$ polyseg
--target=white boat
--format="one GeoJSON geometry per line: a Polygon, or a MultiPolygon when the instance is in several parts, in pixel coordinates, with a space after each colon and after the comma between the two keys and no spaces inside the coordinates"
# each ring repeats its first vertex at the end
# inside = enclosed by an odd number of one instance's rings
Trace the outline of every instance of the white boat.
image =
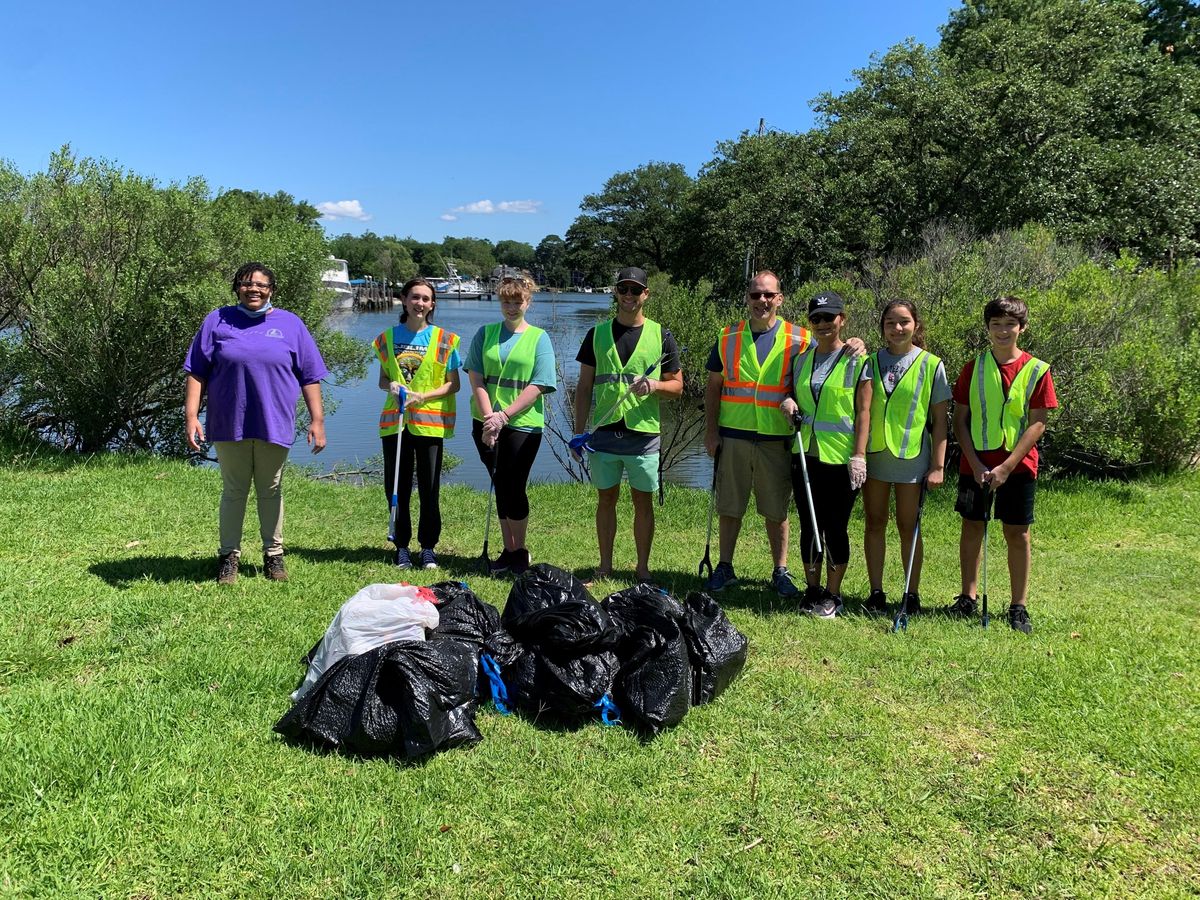
{"type": "Polygon", "coordinates": [[[348,261],[330,256],[328,261],[331,267],[323,272],[321,277],[323,285],[335,294],[332,304],[332,310],[344,310],[353,308],[354,293],[349,278],[348,261]]]}
{"type": "Polygon", "coordinates": [[[452,263],[446,262],[445,265],[448,273],[447,278],[439,281],[434,285],[439,299],[477,300],[489,292],[474,279],[462,277],[457,271],[456,266],[452,263]]]}

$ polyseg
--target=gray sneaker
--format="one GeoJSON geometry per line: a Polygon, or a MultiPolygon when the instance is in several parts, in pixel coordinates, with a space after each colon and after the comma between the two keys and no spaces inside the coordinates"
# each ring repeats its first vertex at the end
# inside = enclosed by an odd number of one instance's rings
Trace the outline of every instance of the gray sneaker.
{"type": "Polygon", "coordinates": [[[801,592],[795,583],[792,576],[786,566],[779,566],[774,569],[771,582],[772,587],[780,597],[790,599],[799,597],[801,592]]]}
{"type": "Polygon", "coordinates": [[[833,619],[842,613],[844,605],[842,596],[825,591],[823,597],[818,601],[806,607],[805,612],[816,617],[824,619],[833,619]]]}
{"type": "Polygon", "coordinates": [[[420,551],[419,558],[419,564],[422,569],[437,569],[438,565],[434,550],[430,548],[425,548],[420,551]]]}
{"type": "Polygon", "coordinates": [[[710,577],[707,581],[705,586],[707,590],[714,593],[719,592],[731,585],[736,584],[738,579],[730,562],[719,562],[717,566],[710,577]]]}
{"type": "Polygon", "coordinates": [[[406,547],[397,549],[395,557],[395,566],[400,569],[409,569],[413,568],[412,558],[409,549],[406,547]]]}

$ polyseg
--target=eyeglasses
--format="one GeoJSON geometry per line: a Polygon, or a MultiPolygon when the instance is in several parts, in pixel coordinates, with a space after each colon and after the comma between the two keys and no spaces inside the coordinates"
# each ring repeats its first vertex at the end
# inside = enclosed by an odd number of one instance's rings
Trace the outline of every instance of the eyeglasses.
{"type": "Polygon", "coordinates": [[[768,291],[750,291],[748,294],[749,298],[756,301],[762,299],[772,300],[777,297],[781,296],[780,292],[768,291]]]}
{"type": "Polygon", "coordinates": [[[237,287],[244,289],[250,289],[255,288],[266,291],[270,291],[273,287],[271,284],[251,281],[237,281],[237,287]]]}
{"type": "Polygon", "coordinates": [[[616,292],[621,295],[629,295],[638,296],[645,292],[646,288],[639,285],[618,285],[616,288],[616,292]]]}
{"type": "Polygon", "coordinates": [[[837,317],[835,314],[817,313],[809,316],[810,323],[815,324],[821,324],[834,322],[837,317]]]}

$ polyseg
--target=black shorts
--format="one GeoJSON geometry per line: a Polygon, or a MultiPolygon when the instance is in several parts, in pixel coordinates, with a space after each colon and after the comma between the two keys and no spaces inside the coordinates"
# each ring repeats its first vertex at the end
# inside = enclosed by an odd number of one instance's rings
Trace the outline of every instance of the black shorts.
{"type": "MultiPolygon", "coordinates": [[[[1036,479],[1024,473],[1018,473],[1009,477],[994,494],[994,517],[1007,525],[1031,525],[1034,521],[1034,511],[1036,479]]],[[[985,512],[984,492],[972,475],[959,473],[958,494],[955,509],[964,519],[972,521],[983,521],[985,512]]]]}

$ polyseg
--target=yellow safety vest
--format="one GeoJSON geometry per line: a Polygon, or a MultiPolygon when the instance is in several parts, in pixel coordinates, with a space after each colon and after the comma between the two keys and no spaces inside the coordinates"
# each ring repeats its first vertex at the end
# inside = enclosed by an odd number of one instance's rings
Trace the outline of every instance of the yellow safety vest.
{"type": "Polygon", "coordinates": [[[975,360],[969,387],[969,404],[972,441],[975,450],[1014,449],[1028,424],[1029,403],[1039,381],[1049,369],[1049,364],[1031,356],[1022,367],[1005,393],[999,365],[989,349],[975,360]]]}
{"type": "Polygon", "coordinates": [[[920,454],[923,434],[928,423],[934,377],[942,360],[922,349],[899,380],[890,396],[885,392],[878,352],[873,355],[873,388],[870,417],[868,451],[876,452],[887,449],[899,459],[914,459],[920,454]]]}
{"type": "Polygon", "coordinates": [[[847,464],[853,452],[854,436],[855,402],[858,382],[867,356],[851,357],[845,346],[815,399],[812,392],[811,381],[815,356],[814,348],[809,349],[801,359],[794,386],[795,397],[803,418],[799,431],[800,452],[806,452],[815,433],[819,461],[829,464],[847,464]]]}
{"type": "MultiPolygon", "coordinates": [[[[526,386],[531,385],[536,358],[536,349],[543,330],[530,325],[520,335],[503,364],[500,361],[500,334],[504,323],[497,322],[486,326],[484,332],[483,363],[485,387],[493,410],[503,409],[511,404],[526,386]]],[[[540,393],[534,404],[509,421],[509,426],[516,428],[544,428],[544,408],[543,399],[540,393]]],[[[473,419],[482,421],[485,417],[472,395],[471,406],[473,419]]]]}
{"type": "Polygon", "coordinates": [[[760,367],[757,357],[752,333],[747,320],[728,326],[723,330],[718,346],[723,375],[718,420],[718,426],[769,435],[785,436],[792,433],[792,425],[778,409],[786,394],[786,378],[796,354],[803,353],[812,341],[808,330],[781,319],[773,345],[760,367]]]}
{"type": "MultiPolygon", "coordinates": [[[[597,325],[593,333],[593,348],[596,360],[596,369],[593,392],[596,416],[614,405],[631,383],[642,376],[663,354],[662,330],[658,323],[647,319],[634,351],[627,362],[622,365],[614,342],[612,320],[597,325]]],[[[630,430],[656,435],[661,431],[659,397],[653,394],[641,397],[629,393],[604,421],[594,421],[593,426],[598,427],[623,420],[630,430]]],[[[661,375],[661,364],[653,369],[648,377],[658,379],[661,375]]]]}
{"type": "MultiPolygon", "coordinates": [[[[448,364],[452,352],[458,348],[460,340],[458,335],[431,324],[432,331],[423,359],[413,376],[411,384],[406,383],[397,361],[394,342],[394,328],[389,328],[374,341],[374,348],[387,378],[405,385],[408,389],[421,393],[431,392],[445,383],[448,364]]],[[[456,396],[452,393],[417,407],[406,408],[404,416],[406,432],[416,435],[449,438],[453,436],[456,420],[456,396]]],[[[397,434],[399,422],[399,399],[389,393],[379,418],[379,436],[397,434]]]]}

